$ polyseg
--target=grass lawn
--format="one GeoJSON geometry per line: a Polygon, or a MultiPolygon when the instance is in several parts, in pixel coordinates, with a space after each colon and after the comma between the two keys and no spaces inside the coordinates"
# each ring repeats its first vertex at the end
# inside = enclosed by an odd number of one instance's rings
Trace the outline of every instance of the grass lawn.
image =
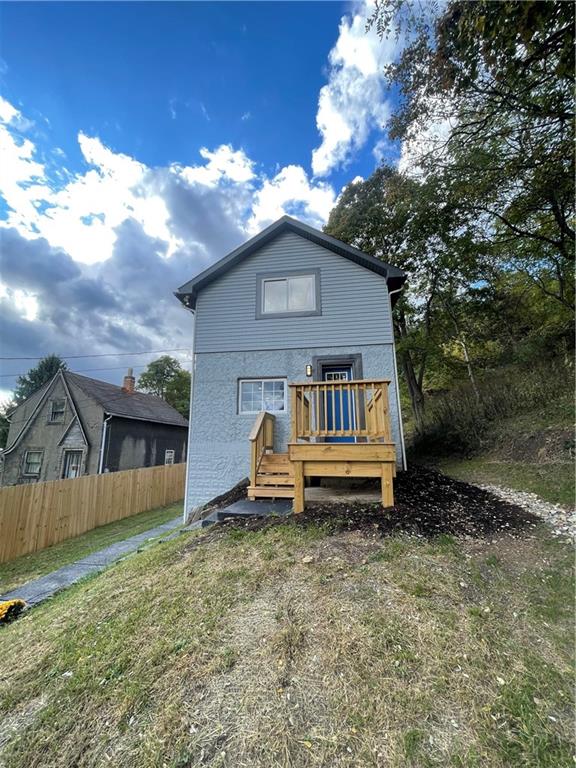
{"type": "Polygon", "coordinates": [[[575,472],[573,462],[560,462],[530,463],[515,461],[503,461],[488,457],[473,457],[469,459],[444,459],[436,462],[436,466],[447,475],[466,482],[496,485],[534,493],[544,500],[573,508],[575,499],[575,472]]]}
{"type": "Polygon", "coordinates": [[[383,537],[376,525],[347,526],[335,515],[321,522],[305,513],[296,519],[268,521],[251,528],[226,526],[161,544],[67,591],[0,631],[0,762],[15,768],[112,766],[148,768],[198,766],[226,768],[415,767],[451,766],[560,768],[573,765],[572,653],[573,649],[573,550],[553,538],[544,526],[488,536],[418,538],[402,532],[383,537]]]}
{"type": "Polygon", "coordinates": [[[5,593],[30,580],[46,574],[113,543],[145,531],[170,520],[182,514],[182,502],[168,506],[152,510],[99,527],[75,538],[67,540],[41,551],[22,556],[7,563],[0,564],[0,594],[5,593]]]}

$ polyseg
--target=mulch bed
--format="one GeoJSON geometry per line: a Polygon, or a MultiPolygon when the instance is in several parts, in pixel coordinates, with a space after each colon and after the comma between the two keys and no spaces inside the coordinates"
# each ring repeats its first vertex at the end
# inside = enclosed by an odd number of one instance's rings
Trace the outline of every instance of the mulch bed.
{"type": "Polygon", "coordinates": [[[399,474],[394,483],[395,506],[384,510],[377,504],[352,503],[308,504],[303,513],[285,518],[228,519],[211,532],[217,536],[229,529],[257,530],[280,524],[290,524],[298,526],[322,525],[334,532],[353,530],[383,536],[401,532],[429,538],[443,534],[459,537],[484,537],[502,534],[527,534],[542,524],[541,520],[520,507],[505,501],[483,489],[448,477],[437,471],[414,465],[406,472],[399,474]]]}

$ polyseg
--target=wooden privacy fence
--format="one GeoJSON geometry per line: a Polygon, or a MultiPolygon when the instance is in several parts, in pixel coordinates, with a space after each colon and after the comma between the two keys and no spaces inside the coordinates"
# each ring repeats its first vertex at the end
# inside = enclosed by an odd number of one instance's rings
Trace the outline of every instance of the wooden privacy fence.
{"type": "Polygon", "coordinates": [[[180,500],[184,497],[185,477],[185,463],[180,463],[83,477],[79,478],[10,486],[0,488],[0,562],[6,562],[21,555],[41,550],[59,542],[79,535],[96,527],[180,500]]]}

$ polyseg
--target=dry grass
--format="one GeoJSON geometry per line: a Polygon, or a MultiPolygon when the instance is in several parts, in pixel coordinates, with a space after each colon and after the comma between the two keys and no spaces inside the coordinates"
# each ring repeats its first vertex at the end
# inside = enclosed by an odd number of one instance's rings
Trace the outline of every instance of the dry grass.
{"type": "Polygon", "coordinates": [[[194,538],[181,537],[131,559],[42,606],[0,633],[0,654],[3,664],[1,712],[7,726],[21,719],[21,727],[11,732],[0,759],[9,768],[62,766],[177,767],[192,766],[251,768],[343,766],[572,766],[571,647],[573,625],[570,547],[551,540],[542,527],[529,537],[456,540],[444,535],[428,541],[401,535],[382,539],[356,530],[331,533],[319,525],[301,526],[290,521],[256,531],[229,529],[194,538]]]}

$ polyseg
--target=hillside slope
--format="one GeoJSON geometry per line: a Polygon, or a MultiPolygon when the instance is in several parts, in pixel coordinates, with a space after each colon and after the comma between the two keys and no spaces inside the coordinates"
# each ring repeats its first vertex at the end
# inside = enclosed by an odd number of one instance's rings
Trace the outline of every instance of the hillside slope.
{"type": "Polygon", "coordinates": [[[295,518],[226,525],[198,535],[188,534],[131,558],[102,575],[73,588],[0,632],[2,667],[0,717],[0,763],[11,768],[63,766],[171,767],[444,766],[572,766],[571,654],[572,650],[572,552],[534,519],[480,491],[425,473],[405,475],[398,483],[396,509],[384,513],[376,508],[313,509],[295,518]]]}
{"type": "Polygon", "coordinates": [[[573,508],[575,500],[575,482],[574,407],[572,393],[552,402],[543,403],[540,407],[503,419],[491,425],[484,436],[482,450],[477,450],[465,459],[458,457],[427,458],[427,463],[437,466],[451,476],[470,482],[492,484],[531,492],[550,502],[573,508]]]}

